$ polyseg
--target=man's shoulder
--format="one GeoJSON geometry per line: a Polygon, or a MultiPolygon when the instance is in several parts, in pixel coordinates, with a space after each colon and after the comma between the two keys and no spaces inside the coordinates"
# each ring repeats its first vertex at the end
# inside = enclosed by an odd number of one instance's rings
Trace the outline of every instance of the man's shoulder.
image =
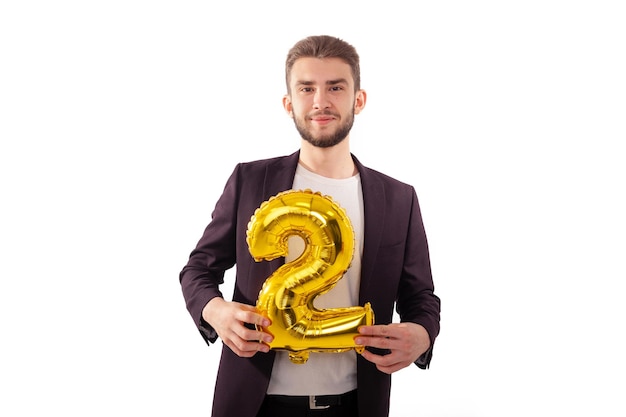
{"type": "Polygon", "coordinates": [[[362,178],[369,182],[374,181],[380,182],[390,187],[404,189],[413,189],[412,185],[399,179],[370,167],[360,164],[359,170],[362,178]]]}
{"type": "Polygon", "coordinates": [[[283,160],[289,156],[275,156],[277,157],[273,157],[253,160],[245,161],[240,162],[239,165],[245,167],[267,166],[268,165],[274,164],[283,160]]]}
{"type": "Polygon", "coordinates": [[[295,158],[297,159],[297,153],[294,153],[290,155],[285,155],[272,157],[248,161],[241,162],[237,165],[240,169],[249,170],[265,169],[266,168],[273,165],[278,166],[282,165],[287,164],[295,158]]]}

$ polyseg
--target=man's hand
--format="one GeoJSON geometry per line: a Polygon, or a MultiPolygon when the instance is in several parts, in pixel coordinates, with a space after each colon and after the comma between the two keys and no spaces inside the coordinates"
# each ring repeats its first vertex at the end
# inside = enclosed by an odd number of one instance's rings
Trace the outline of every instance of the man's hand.
{"type": "Polygon", "coordinates": [[[369,361],[375,364],[380,371],[390,374],[408,366],[415,362],[419,357],[429,349],[430,345],[430,341],[429,334],[423,326],[413,323],[406,322],[402,323],[394,323],[387,325],[360,326],[359,330],[360,336],[355,337],[355,344],[360,345],[390,350],[390,353],[386,355],[378,355],[367,350],[363,351],[362,356],[369,361]]]}
{"type": "Polygon", "coordinates": [[[248,328],[245,325],[246,323],[268,327],[271,323],[269,319],[259,314],[256,309],[252,306],[236,302],[229,302],[219,297],[215,297],[205,306],[202,313],[203,319],[213,327],[223,343],[227,345],[234,353],[241,357],[252,357],[258,352],[269,352],[269,346],[265,343],[269,343],[274,339],[270,334],[248,328]]]}

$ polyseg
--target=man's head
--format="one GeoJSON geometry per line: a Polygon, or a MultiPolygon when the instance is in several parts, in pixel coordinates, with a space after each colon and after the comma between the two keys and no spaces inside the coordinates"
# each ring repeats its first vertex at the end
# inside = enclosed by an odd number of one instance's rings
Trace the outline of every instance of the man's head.
{"type": "Polygon", "coordinates": [[[354,115],[360,113],[365,104],[366,94],[360,87],[360,79],[359,58],[354,47],[339,39],[328,36],[313,36],[304,39],[295,44],[289,52],[286,63],[287,94],[283,98],[284,108],[293,119],[296,127],[302,138],[314,146],[323,148],[335,146],[347,138],[354,122],[354,115]]]}
{"type": "Polygon", "coordinates": [[[310,36],[299,41],[289,50],[286,61],[285,67],[287,90],[290,94],[290,87],[291,71],[295,61],[301,58],[308,57],[321,59],[326,58],[339,58],[349,65],[351,69],[355,92],[360,89],[360,63],[359,56],[355,48],[346,42],[338,38],[326,35],[310,36]]]}

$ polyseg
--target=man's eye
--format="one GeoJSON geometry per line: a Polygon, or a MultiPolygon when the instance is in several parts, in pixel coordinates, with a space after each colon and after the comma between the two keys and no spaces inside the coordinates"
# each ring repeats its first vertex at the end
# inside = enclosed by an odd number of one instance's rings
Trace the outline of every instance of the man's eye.
{"type": "Polygon", "coordinates": [[[343,89],[343,87],[339,86],[333,86],[332,88],[331,86],[331,91],[342,91],[343,89]]]}
{"type": "Polygon", "coordinates": [[[312,92],[313,90],[313,88],[309,87],[302,87],[301,90],[303,92],[312,92]]]}

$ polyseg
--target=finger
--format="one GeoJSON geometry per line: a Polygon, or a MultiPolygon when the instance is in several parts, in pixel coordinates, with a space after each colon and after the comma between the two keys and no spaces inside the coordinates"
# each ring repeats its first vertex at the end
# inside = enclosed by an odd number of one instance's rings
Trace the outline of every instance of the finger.
{"type": "Polygon", "coordinates": [[[245,341],[252,342],[260,342],[271,343],[274,337],[270,334],[262,331],[257,330],[253,330],[246,327],[243,327],[238,334],[241,339],[245,341]]]}
{"type": "Polygon", "coordinates": [[[252,325],[259,326],[268,327],[272,322],[266,317],[260,314],[253,308],[249,310],[248,309],[240,310],[237,316],[237,319],[245,323],[254,324],[252,325]]]}
{"type": "Polygon", "coordinates": [[[255,347],[251,348],[245,346],[244,349],[241,349],[235,345],[228,345],[229,348],[236,354],[241,357],[253,357],[256,353],[261,352],[265,353],[269,352],[269,347],[263,344],[257,343],[255,347]]]}
{"type": "Polygon", "coordinates": [[[393,353],[389,353],[384,355],[377,354],[369,350],[364,350],[362,354],[363,357],[371,362],[376,363],[374,364],[388,366],[398,361],[394,357],[393,353]]]}
{"type": "Polygon", "coordinates": [[[392,329],[390,325],[372,325],[370,326],[359,326],[358,330],[360,334],[366,336],[389,337],[393,334],[392,329]]]}
{"type": "Polygon", "coordinates": [[[367,346],[377,348],[390,350],[396,347],[395,340],[387,337],[377,336],[359,336],[355,338],[355,344],[358,345],[367,346]]]}
{"type": "Polygon", "coordinates": [[[252,340],[250,341],[238,338],[229,340],[227,344],[234,352],[240,356],[248,357],[252,356],[257,352],[262,352],[267,353],[270,348],[267,344],[252,340]]]}
{"type": "Polygon", "coordinates": [[[375,364],[377,368],[382,372],[390,374],[406,367],[410,365],[413,362],[401,360],[401,355],[396,355],[392,353],[385,355],[378,355],[372,352],[366,350],[361,354],[365,359],[375,364]]]}
{"type": "Polygon", "coordinates": [[[242,350],[243,351],[247,353],[251,356],[255,354],[257,352],[262,352],[266,353],[269,352],[270,348],[267,344],[259,342],[253,341],[248,341],[243,343],[242,350]]]}

